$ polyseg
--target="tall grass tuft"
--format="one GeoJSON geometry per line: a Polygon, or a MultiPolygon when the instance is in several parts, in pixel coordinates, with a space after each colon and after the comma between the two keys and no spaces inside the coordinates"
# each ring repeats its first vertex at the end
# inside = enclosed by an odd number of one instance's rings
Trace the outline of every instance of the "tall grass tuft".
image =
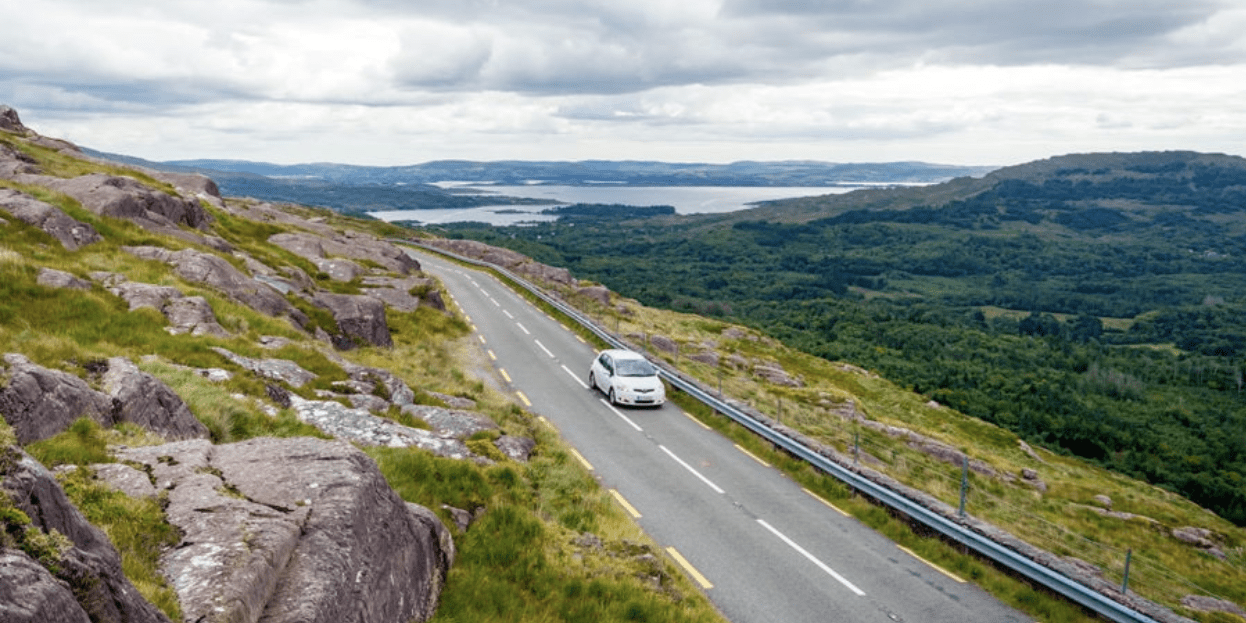
{"type": "Polygon", "coordinates": [[[82,417],[71,424],[69,428],[56,436],[29,444],[26,451],[46,466],[69,465],[85,466],[92,464],[114,462],[108,451],[104,431],[100,425],[88,417],[82,417]]]}
{"type": "Polygon", "coordinates": [[[168,523],[160,500],[153,498],[131,498],[94,479],[91,470],[81,467],[62,476],[61,481],[68,496],[90,522],[104,531],[121,555],[123,571],[143,596],[155,605],[173,621],[181,620],[180,606],[175,592],[160,571],[159,558],[162,553],[176,545],[180,539],[178,531],[168,523]]]}

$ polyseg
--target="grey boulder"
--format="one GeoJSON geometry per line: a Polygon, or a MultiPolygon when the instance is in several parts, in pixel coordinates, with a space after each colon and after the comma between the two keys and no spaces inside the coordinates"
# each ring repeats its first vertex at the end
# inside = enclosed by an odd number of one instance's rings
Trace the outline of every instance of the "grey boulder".
{"type": "Polygon", "coordinates": [[[358,260],[368,260],[382,266],[387,270],[401,274],[406,274],[419,271],[420,265],[400,248],[392,244],[368,235],[354,232],[330,237],[295,232],[275,234],[268,239],[269,242],[313,262],[334,257],[340,257],[358,260]]]}
{"type": "Polygon", "coordinates": [[[0,550],[0,621],[7,623],[44,623],[54,621],[60,623],[90,623],[90,617],[78,602],[68,584],[59,580],[45,568],[20,550],[0,550]]]}
{"type": "Polygon", "coordinates": [[[76,199],[85,208],[96,214],[167,226],[185,225],[194,228],[203,228],[212,218],[198,202],[154,189],[132,178],[95,173],[68,179],[49,178],[45,180],[49,187],[76,199]]]}
{"type": "MultiPolygon", "coordinates": [[[[58,532],[68,538],[72,545],[56,563],[52,575],[69,588],[79,607],[76,612],[57,588],[47,585],[48,578],[39,576],[25,561],[13,563],[16,577],[9,579],[0,578],[0,595],[10,591],[42,596],[46,601],[37,607],[48,617],[32,621],[76,621],[85,619],[97,623],[168,623],[168,618],[144,598],[123,573],[119,554],[103,532],[89,523],[70,501],[53,475],[40,464],[17,448],[2,448],[16,460],[0,482],[0,495],[7,494],[15,506],[31,519],[34,527],[46,533],[58,532]]],[[[0,613],[5,613],[4,606],[0,604],[0,613]]]]}
{"type": "Polygon", "coordinates": [[[84,290],[89,290],[93,287],[91,282],[80,278],[70,273],[44,267],[40,269],[36,279],[36,283],[45,287],[58,288],[64,288],[84,290]]]}
{"type": "Polygon", "coordinates": [[[307,317],[291,304],[275,289],[244,274],[226,260],[218,256],[189,249],[174,252],[160,247],[122,247],[126,251],[139,258],[161,261],[172,265],[179,276],[188,281],[207,285],[220,291],[230,298],[267,315],[275,317],[287,316],[300,326],[306,326],[307,317]]]}
{"type": "Polygon", "coordinates": [[[58,435],[80,417],[89,417],[104,427],[110,427],[120,422],[130,422],[172,439],[208,436],[208,431],[193,415],[182,400],[166,385],[154,377],[142,372],[131,362],[123,358],[110,359],[103,375],[108,394],[95,390],[84,380],[68,373],[36,365],[20,354],[11,353],[4,356],[8,383],[0,392],[0,413],[13,429],[20,443],[24,444],[58,435]]]}
{"type": "Polygon", "coordinates": [[[283,382],[293,387],[300,387],[315,379],[317,375],[303,368],[293,361],[281,359],[254,359],[239,355],[223,348],[213,347],[212,350],[234,363],[264,378],[283,382]]]}
{"type": "Polygon", "coordinates": [[[145,466],[168,495],[167,517],[185,534],[181,544],[163,557],[164,569],[177,591],[186,620],[309,623],[425,621],[433,615],[455,550],[448,529],[429,511],[406,503],[390,488],[371,459],[348,443],[306,438],[283,439],[261,438],[221,446],[195,441],[123,450],[120,457],[145,466]]]}
{"type": "Polygon", "coordinates": [[[91,225],[72,218],[56,207],[24,193],[10,189],[0,188],[0,207],[7,211],[15,217],[45,232],[58,240],[65,249],[73,251],[103,239],[91,225]]]}
{"type": "Polygon", "coordinates": [[[383,347],[393,347],[392,337],[389,331],[384,303],[366,296],[319,292],[312,297],[313,303],[330,311],[334,318],[340,337],[333,340],[336,348],[347,350],[354,347],[356,341],[383,347]]]}
{"type": "Polygon", "coordinates": [[[104,426],[111,426],[115,420],[115,405],[111,398],[91,388],[85,381],[71,374],[38,366],[21,354],[11,353],[3,356],[7,369],[2,370],[9,380],[0,393],[0,413],[13,429],[20,444],[25,444],[55,436],[64,430],[79,417],[90,417],[104,426]]]}
{"type": "Polygon", "coordinates": [[[119,407],[117,415],[119,421],[129,422],[157,432],[169,439],[207,438],[210,432],[193,414],[182,399],[164,383],[153,376],[142,371],[130,360],[120,357],[108,359],[108,368],[103,377],[104,388],[119,407]]]}

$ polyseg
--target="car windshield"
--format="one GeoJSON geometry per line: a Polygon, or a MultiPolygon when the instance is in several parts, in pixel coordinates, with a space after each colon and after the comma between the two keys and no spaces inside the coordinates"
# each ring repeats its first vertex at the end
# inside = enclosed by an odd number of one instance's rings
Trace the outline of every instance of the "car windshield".
{"type": "Polygon", "coordinates": [[[621,359],[616,361],[617,374],[620,376],[633,377],[641,377],[654,376],[656,373],[654,366],[644,359],[621,359]]]}

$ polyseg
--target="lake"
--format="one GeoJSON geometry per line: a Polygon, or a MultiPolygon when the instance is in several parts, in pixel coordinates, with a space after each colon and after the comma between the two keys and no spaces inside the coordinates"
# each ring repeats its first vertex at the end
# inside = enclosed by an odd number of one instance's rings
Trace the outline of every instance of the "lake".
{"type": "MultiPolygon", "coordinates": [[[[479,194],[551,200],[564,203],[615,204],[638,206],[668,205],[674,207],[677,214],[698,214],[731,212],[749,208],[751,203],[770,200],[844,193],[871,186],[862,185],[823,187],[752,187],[706,186],[649,187],[606,184],[589,186],[533,185],[508,186],[492,185],[467,186],[459,183],[445,182],[439,185],[460,189],[469,188],[479,194]]],[[[528,222],[555,220],[556,216],[540,214],[549,205],[496,205],[457,209],[407,210],[369,212],[372,217],[386,221],[417,221],[423,224],[433,224],[472,221],[496,225],[510,225],[528,222]]]]}

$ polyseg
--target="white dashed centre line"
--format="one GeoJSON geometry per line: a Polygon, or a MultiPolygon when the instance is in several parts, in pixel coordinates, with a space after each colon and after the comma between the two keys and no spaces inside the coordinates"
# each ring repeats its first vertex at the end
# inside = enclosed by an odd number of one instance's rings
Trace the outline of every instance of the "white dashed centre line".
{"type": "Polygon", "coordinates": [[[560,367],[578,383],[587,390],[589,386],[582,380],[579,377],[576,373],[569,369],[565,364],[560,367]]]}
{"type": "Polygon", "coordinates": [[[659,445],[660,449],[716,492],[723,495],[726,492],[711,481],[664,446],[659,445]]]}
{"type": "Polygon", "coordinates": [[[764,520],[758,519],[758,523],[776,536],[838,581],[858,596],[863,596],[866,594],[849,581],[800,546],[785,535],[774,528],[764,520]]]}
{"type": "Polygon", "coordinates": [[[639,432],[643,432],[643,429],[633,421],[615,408],[605,399],[600,399],[603,404],[615,414],[639,432]]]}
{"type": "Polygon", "coordinates": [[[551,358],[555,358],[555,355],[538,340],[534,340],[537,346],[543,351],[551,358]]]}

